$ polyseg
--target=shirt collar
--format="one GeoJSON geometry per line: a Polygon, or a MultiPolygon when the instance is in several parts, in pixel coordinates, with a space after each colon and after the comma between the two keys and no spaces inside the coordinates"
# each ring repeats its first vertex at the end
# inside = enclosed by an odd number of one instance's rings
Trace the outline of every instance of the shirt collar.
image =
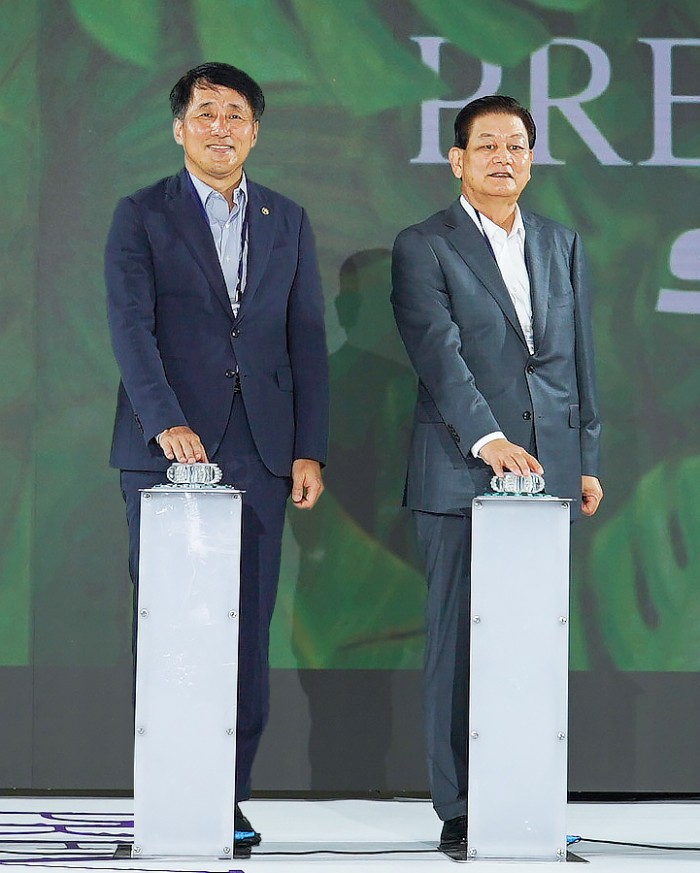
{"type": "MultiPolygon", "coordinates": [[[[201,201],[202,205],[206,208],[206,202],[211,193],[221,194],[187,170],[193,185],[201,201]]],[[[244,171],[242,171],[241,179],[239,184],[234,191],[234,204],[244,208],[247,201],[247,179],[244,171]]]]}
{"type": "Polygon", "coordinates": [[[496,239],[503,239],[503,234],[506,234],[506,238],[518,236],[524,239],[525,235],[525,230],[520,209],[516,203],[515,208],[515,215],[513,225],[509,233],[493,222],[483,213],[478,213],[481,217],[482,223],[480,223],[476,210],[463,194],[459,197],[461,205],[474,222],[481,233],[483,224],[483,231],[487,234],[490,241],[492,242],[496,239]]]}

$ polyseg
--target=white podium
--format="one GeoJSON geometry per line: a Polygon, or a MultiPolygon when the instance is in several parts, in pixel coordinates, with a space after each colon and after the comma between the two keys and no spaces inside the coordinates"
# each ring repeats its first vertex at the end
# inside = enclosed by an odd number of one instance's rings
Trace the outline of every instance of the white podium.
{"type": "Polygon", "coordinates": [[[549,496],[480,496],[473,501],[468,762],[468,821],[467,854],[469,859],[566,860],[569,557],[570,501],[549,496]]]}
{"type": "Polygon", "coordinates": [[[168,486],[158,486],[141,492],[141,514],[136,689],[134,804],[134,856],[142,858],[172,856],[231,858],[233,853],[238,657],[238,624],[240,567],[241,493],[228,486],[168,486]]]}

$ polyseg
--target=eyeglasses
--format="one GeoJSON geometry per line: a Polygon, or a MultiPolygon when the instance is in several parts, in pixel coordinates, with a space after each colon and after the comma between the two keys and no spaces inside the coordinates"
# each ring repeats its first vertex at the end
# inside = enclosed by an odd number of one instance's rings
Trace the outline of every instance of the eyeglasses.
{"type": "Polygon", "coordinates": [[[225,117],[212,113],[204,112],[206,113],[194,114],[191,120],[198,126],[203,129],[209,129],[215,127],[225,127],[229,129],[239,129],[253,124],[253,117],[242,116],[237,114],[225,117]]]}

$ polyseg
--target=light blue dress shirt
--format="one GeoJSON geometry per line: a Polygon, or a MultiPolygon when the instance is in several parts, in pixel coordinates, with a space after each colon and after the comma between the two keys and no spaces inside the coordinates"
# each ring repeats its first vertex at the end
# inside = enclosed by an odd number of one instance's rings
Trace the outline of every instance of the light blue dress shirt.
{"type": "Polygon", "coordinates": [[[234,191],[233,208],[229,211],[228,204],[224,196],[190,173],[190,178],[199,196],[207,216],[225,281],[234,316],[237,316],[240,305],[240,298],[245,288],[247,273],[248,240],[247,230],[245,240],[242,239],[245,213],[248,199],[246,175],[242,174],[240,183],[234,191]],[[241,269],[241,282],[238,290],[239,269],[241,269]]]}

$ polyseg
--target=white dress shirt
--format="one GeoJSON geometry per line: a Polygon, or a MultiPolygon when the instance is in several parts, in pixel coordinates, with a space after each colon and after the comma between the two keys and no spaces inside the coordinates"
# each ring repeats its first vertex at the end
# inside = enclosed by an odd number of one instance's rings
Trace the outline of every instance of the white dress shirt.
{"type": "MultiPolygon", "coordinates": [[[[525,261],[525,230],[520,211],[516,203],[513,225],[509,233],[486,216],[477,212],[462,194],[459,202],[475,224],[477,228],[488,240],[496,258],[496,262],[510,296],[530,353],[534,354],[530,284],[525,261]]],[[[471,451],[473,456],[477,457],[482,447],[492,440],[505,437],[502,432],[494,432],[484,436],[473,445],[471,451]]]]}

